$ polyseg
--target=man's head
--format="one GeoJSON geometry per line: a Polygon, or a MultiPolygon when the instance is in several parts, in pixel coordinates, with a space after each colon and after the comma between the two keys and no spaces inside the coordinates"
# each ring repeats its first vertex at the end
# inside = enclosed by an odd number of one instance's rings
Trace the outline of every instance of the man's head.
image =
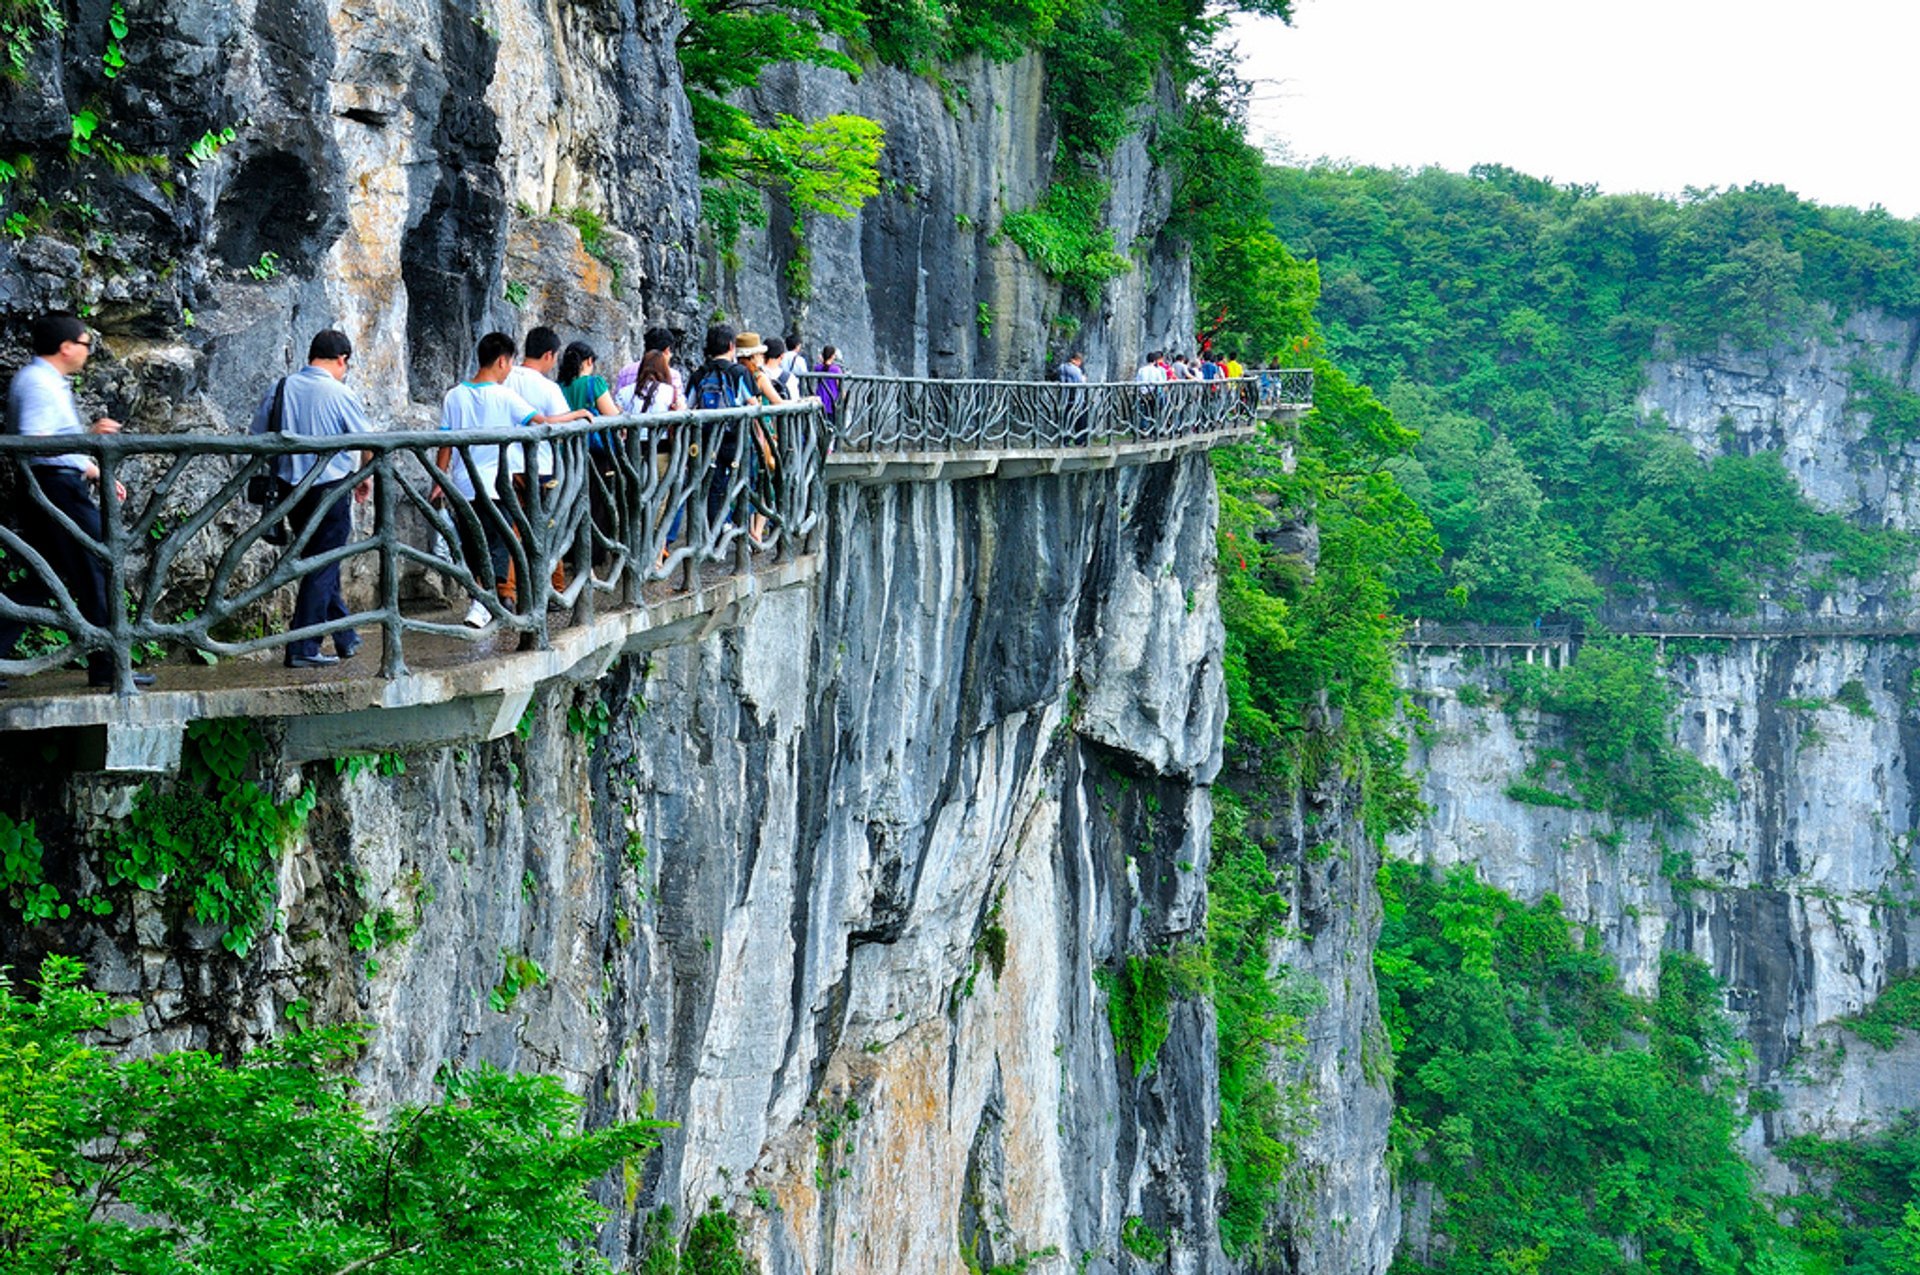
{"type": "Polygon", "coordinates": [[[41,316],[33,324],[30,333],[31,348],[34,354],[46,360],[64,374],[71,375],[84,366],[91,351],[93,338],[81,321],[70,313],[56,312],[41,316]]]}
{"type": "Polygon", "coordinates": [[[720,324],[709,327],[706,334],[704,348],[704,357],[709,360],[733,357],[735,331],[729,326],[720,324]]]}
{"type": "Polygon", "coordinates": [[[1084,352],[1078,351],[1074,351],[1069,357],[1067,361],[1072,364],[1079,366],[1083,365],[1085,360],[1084,352]]]}
{"type": "Polygon", "coordinates": [[[778,337],[769,337],[766,341],[766,356],[769,361],[777,361],[787,353],[788,347],[786,342],[778,337]]]}
{"type": "Polygon", "coordinates": [[[1146,362],[1150,364],[1155,364],[1160,362],[1163,356],[1163,352],[1159,350],[1154,350],[1147,353],[1146,358],[1146,362]]]}
{"type": "Polygon", "coordinates": [[[550,371],[558,360],[561,349],[561,343],[557,333],[550,327],[542,325],[529,330],[526,337],[524,362],[528,367],[544,373],[550,371]]]}
{"type": "Polygon", "coordinates": [[[516,352],[516,344],[510,335],[500,332],[492,332],[483,336],[478,345],[476,360],[483,379],[491,372],[496,380],[503,376],[510,367],[516,352]]]}
{"type": "Polygon", "coordinates": [[[658,350],[671,350],[675,344],[672,332],[663,327],[655,327],[647,330],[644,336],[643,352],[652,352],[658,350]]]}
{"type": "Polygon", "coordinates": [[[344,380],[352,354],[351,342],[342,332],[329,329],[316,334],[310,343],[308,354],[308,364],[326,371],[337,380],[344,380]]]}

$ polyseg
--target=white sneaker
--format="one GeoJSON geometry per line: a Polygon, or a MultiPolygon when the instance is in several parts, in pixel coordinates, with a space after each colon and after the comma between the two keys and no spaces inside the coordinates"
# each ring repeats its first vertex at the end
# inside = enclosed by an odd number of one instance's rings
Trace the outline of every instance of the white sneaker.
{"type": "Polygon", "coordinates": [[[475,600],[471,605],[463,620],[464,625],[476,628],[484,628],[491,620],[491,614],[482,602],[475,600]]]}

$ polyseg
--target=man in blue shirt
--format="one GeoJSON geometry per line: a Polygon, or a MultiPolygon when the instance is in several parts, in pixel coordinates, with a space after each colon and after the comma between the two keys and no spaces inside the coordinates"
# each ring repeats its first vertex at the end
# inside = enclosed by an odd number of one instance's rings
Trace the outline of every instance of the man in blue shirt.
{"type": "MultiPolygon", "coordinates": [[[[321,439],[369,432],[371,427],[354,394],[343,385],[353,355],[350,340],[340,331],[328,330],[317,334],[309,345],[308,364],[268,391],[252,419],[253,434],[270,432],[275,397],[281,398],[280,432],[291,435],[321,439]]],[[[296,538],[317,522],[302,556],[318,557],[346,545],[351,531],[352,501],[333,494],[356,470],[354,453],[344,450],[321,455],[291,454],[276,460],[277,476],[290,485],[298,485],[317,464],[323,471],[289,516],[296,538]]],[[[297,630],[345,619],[349,614],[340,589],[340,563],[335,561],[300,578],[292,625],[297,630]]],[[[332,638],[337,657],[321,653],[319,637],[300,638],[288,645],[285,660],[287,668],[320,668],[354,656],[362,641],[351,628],[335,629],[332,638]]],[[[356,487],[354,498],[363,501],[372,493],[370,477],[356,487]]],[[[361,464],[371,463],[371,452],[360,452],[361,464]]]]}
{"type": "MultiPolygon", "coordinates": [[[[88,454],[76,452],[33,457],[29,486],[36,485],[47,503],[67,517],[82,535],[76,537],[40,501],[30,496],[22,502],[22,533],[68,587],[83,618],[102,628],[109,623],[105,559],[92,547],[104,544],[100,503],[94,490],[101,474],[96,461],[88,454]]],[[[83,425],[69,382],[89,359],[95,336],[72,314],[56,313],[43,316],[32,325],[30,339],[35,358],[13,377],[9,390],[9,417],[13,431],[26,437],[119,433],[121,425],[105,415],[83,425]]],[[[88,656],[88,685],[109,688],[113,681],[112,653],[98,650],[88,656]]],[[[0,651],[10,652],[22,628],[16,622],[0,627],[0,651]]],[[[134,674],[135,686],[152,685],[151,674],[134,674]]],[[[125,486],[115,483],[120,499],[125,499],[125,486]]]]}

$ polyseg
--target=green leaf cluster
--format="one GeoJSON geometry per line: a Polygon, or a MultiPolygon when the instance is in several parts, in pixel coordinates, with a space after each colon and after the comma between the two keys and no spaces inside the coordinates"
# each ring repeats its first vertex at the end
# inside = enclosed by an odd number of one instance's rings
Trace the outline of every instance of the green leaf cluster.
{"type": "MultiPolygon", "coordinates": [[[[1703,455],[1637,407],[1646,363],[1660,350],[1766,349],[1831,330],[1831,317],[1870,307],[1901,317],[1920,315],[1920,223],[1806,203],[1775,186],[1690,194],[1679,201],[1552,185],[1494,165],[1459,174],[1325,166],[1269,171],[1266,190],[1273,227],[1293,251],[1320,264],[1322,328],[1328,354],[1366,382],[1387,388],[1396,409],[1428,434],[1402,478],[1441,531],[1443,567],[1409,589],[1417,610],[1503,623],[1591,609],[1602,592],[1638,597],[1648,590],[1712,611],[1749,612],[1767,588],[1881,574],[1907,549],[1905,538],[1814,509],[1773,453],[1703,455]],[[1809,555],[1818,565],[1810,582],[1796,568],[1809,555]]],[[[1854,404],[1896,434],[1911,407],[1892,386],[1859,379],[1854,404]]]]}
{"type": "Polygon", "coordinates": [[[130,883],[144,890],[158,890],[165,884],[187,895],[189,916],[201,924],[225,927],[221,944],[240,957],[276,922],[278,861],[287,844],[298,834],[317,797],[309,786],[287,801],[278,802],[247,773],[262,742],[250,722],[240,719],[195,721],[187,727],[180,771],[171,781],[142,787],[129,817],[106,857],[108,884],[130,883]]]}
{"type": "Polygon", "coordinates": [[[351,1070],[363,1038],[361,1029],[314,1030],[251,1052],[233,1066],[198,1050],[124,1059],[86,1042],[128,1009],[84,988],[78,961],[48,959],[32,998],[20,995],[0,972],[0,1267],[17,1271],[139,1273],[143,1275],[329,1275],[366,1269],[403,1275],[468,1275],[473,1271],[586,1272],[609,1270],[589,1245],[606,1214],[588,1189],[657,1142],[652,1121],[581,1131],[582,1102],[550,1078],[443,1067],[437,1101],[399,1108],[377,1124],[354,1102],[351,1070]]]}
{"type": "Polygon", "coordinates": [[[1920,1111],[1908,1111],[1885,1133],[1858,1140],[1828,1140],[1809,1134],[1785,1140],[1775,1149],[1780,1158],[1800,1171],[1806,1188],[1781,1200],[1782,1208],[1792,1219],[1792,1239],[1812,1258],[1802,1269],[1855,1275],[1910,1275],[1920,1269],[1920,1111]]]}
{"type": "Polygon", "coordinates": [[[1094,177],[1085,175],[1052,183],[1036,207],[1007,215],[1001,224],[1006,235],[1047,274],[1057,280],[1069,294],[1089,306],[1096,304],[1105,282],[1132,269],[1128,258],[1115,251],[1112,228],[1105,224],[1104,211],[1111,187],[1094,177]]]}
{"type": "Polygon", "coordinates": [[[1297,1140],[1309,1123],[1309,1095],[1304,1082],[1284,1085],[1276,1078],[1279,1060],[1298,1060],[1304,1045],[1303,1022],[1323,991],[1310,980],[1273,972],[1270,953],[1282,937],[1290,910],[1259,843],[1245,833],[1246,809],[1230,791],[1216,788],[1212,856],[1208,873],[1208,944],[1216,1025],[1220,1115],[1212,1147],[1223,1181],[1218,1201],[1221,1239],[1228,1252],[1242,1261],[1265,1256],[1266,1224],[1287,1173],[1295,1162],[1297,1140]]]}
{"type": "Polygon", "coordinates": [[[1432,1183],[1443,1201],[1433,1224],[1446,1241],[1428,1265],[1403,1255],[1395,1271],[1482,1275],[1551,1271],[1559,1275],[1731,1275],[1770,1269],[1776,1234],[1735,1142],[1742,1124],[1731,1075],[1737,1052],[1715,982],[1702,963],[1678,953],[1663,958],[1658,996],[1648,1001],[1621,990],[1610,959],[1590,936],[1568,923],[1552,897],[1530,907],[1479,881],[1464,865],[1440,877],[1398,861],[1381,872],[1384,923],[1374,965],[1396,1061],[1393,1159],[1402,1177],[1432,1183]]]}
{"type": "Polygon", "coordinates": [[[1920,974],[1910,974],[1894,979],[1862,1013],[1846,1021],[1847,1028],[1882,1051],[1892,1049],[1904,1032],[1920,1032],[1920,974]]]}
{"type": "Polygon", "coordinates": [[[1671,741],[1671,725],[1678,697],[1661,669],[1654,643],[1650,639],[1602,638],[1582,643],[1571,663],[1559,669],[1540,664],[1519,664],[1508,670],[1509,709],[1525,707],[1556,715],[1565,731],[1568,747],[1538,749],[1525,778],[1552,793],[1570,790],[1583,807],[1631,819],[1658,819],[1687,826],[1736,794],[1732,782],[1671,741]]]}

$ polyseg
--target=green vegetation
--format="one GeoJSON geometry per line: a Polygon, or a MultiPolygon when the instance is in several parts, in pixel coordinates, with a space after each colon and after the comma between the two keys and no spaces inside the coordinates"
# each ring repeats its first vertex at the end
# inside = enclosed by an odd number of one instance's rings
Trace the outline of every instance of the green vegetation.
{"type": "Polygon", "coordinates": [[[1114,250],[1112,229],[1104,223],[1103,212],[1109,188],[1097,179],[1086,177],[1052,184],[1037,207],[1008,215],[1001,224],[1008,238],[1083,304],[1094,305],[1106,280],[1128,272],[1132,263],[1114,250]]]}
{"type": "Polygon", "coordinates": [[[1835,692],[1834,703],[1856,716],[1873,719],[1876,715],[1863,682],[1859,679],[1849,679],[1835,692]]]}
{"type": "Polygon", "coordinates": [[[1856,1141],[1828,1141],[1807,1135],[1787,1140],[1775,1148],[1782,1159],[1804,1172],[1821,1187],[1788,1197],[1781,1203],[1793,1216],[1792,1239],[1809,1255],[1801,1270],[1859,1275],[1910,1275],[1920,1269],[1920,1112],[1907,1112],[1885,1134],[1856,1141]]]}
{"type": "Polygon", "coordinates": [[[664,1205],[649,1214],[643,1230],[636,1272],[640,1275],[757,1275],[761,1268],[745,1252],[741,1244],[739,1221],[725,1211],[722,1200],[715,1195],[691,1227],[683,1242],[676,1243],[673,1208],[664,1205]]]}
{"type": "Polygon", "coordinates": [[[1904,1031],[1920,1032],[1920,974],[1909,974],[1892,981],[1866,1010],[1856,1017],[1846,1021],[1847,1028],[1880,1050],[1892,1049],[1904,1031]]]}
{"type": "Polygon", "coordinates": [[[1158,1262],[1165,1256],[1168,1246],[1166,1235],[1147,1224],[1140,1216],[1128,1216],[1122,1226],[1121,1243],[1128,1253],[1147,1262],[1158,1262]]]}
{"type": "Polygon", "coordinates": [[[55,0],[0,0],[0,47],[4,47],[4,65],[0,70],[6,79],[17,83],[26,79],[28,59],[41,40],[57,35],[67,28],[62,6],[55,0]]]}
{"type": "Polygon", "coordinates": [[[429,1105],[400,1107],[378,1125],[353,1101],[352,1070],[365,1034],[354,1027],[305,1032],[247,1055],[235,1066],[195,1050],[129,1060],[91,1044],[99,1030],[131,1010],[83,987],[79,962],[51,956],[28,1000],[0,971],[0,1268],[25,1272],[135,1271],[187,1275],[374,1270],[404,1275],[461,1275],[480,1270],[608,1272],[589,1244],[606,1215],[587,1189],[657,1142],[651,1121],[580,1131],[583,1102],[550,1078],[443,1067],[437,1079],[442,1095],[429,1105]]]}
{"type": "MultiPolygon", "coordinates": [[[[1804,500],[1774,452],[1701,457],[1661,421],[1643,419],[1636,405],[1644,365],[1659,349],[1766,348],[1779,338],[1830,331],[1828,316],[1873,306],[1903,318],[1920,314],[1920,223],[1804,203],[1776,187],[1697,193],[1679,202],[1551,185],[1496,166],[1466,175],[1320,167],[1269,172],[1267,194],[1276,232],[1294,251],[1319,262],[1323,287],[1321,315],[1328,354],[1360,379],[1382,387],[1401,422],[1423,433],[1418,450],[1398,468],[1407,490],[1431,515],[1446,554],[1438,568],[1404,582],[1419,613],[1518,623],[1552,611],[1584,612],[1607,593],[1653,587],[1662,597],[1714,611],[1751,611],[1764,589],[1795,585],[1802,554],[1835,576],[1878,576],[1906,549],[1904,538],[1819,512],[1804,500]]],[[[1855,387],[1858,406],[1899,433],[1908,403],[1866,379],[1855,387]]]]}
{"type": "Polygon", "coordinates": [[[1434,1223],[1454,1247],[1429,1268],[1403,1258],[1395,1270],[1458,1273],[1549,1271],[1571,1275],[1606,1272],[1724,1273],[1793,1268],[1748,1264],[1768,1253],[1771,1226],[1733,1141],[1741,1125],[1732,1078],[1735,1048],[1713,979],[1699,962],[1674,954],[1664,958],[1658,998],[1640,1001],[1620,989],[1609,956],[1561,915],[1557,899],[1526,907],[1458,868],[1439,880],[1406,863],[1393,863],[1380,876],[1386,918],[1376,959],[1383,1013],[1396,1056],[1393,1158],[1401,1176],[1432,1183],[1446,1200],[1434,1223]]]}
{"type": "Polygon", "coordinates": [[[1214,1154],[1224,1180],[1219,1201],[1221,1241],[1237,1257],[1252,1258],[1262,1254],[1266,1222],[1285,1174],[1294,1161],[1293,1141],[1306,1124],[1309,1099],[1304,1083],[1284,1087],[1275,1080],[1274,1060],[1297,1058],[1304,1044],[1301,1021],[1316,1004],[1321,989],[1310,981],[1271,974],[1269,953],[1282,936],[1289,910],[1261,846],[1245,833],[1245,808],[1227,789],[1217,789],[1213,855],[1208,874],[1208,939],[1217,1035],[1220,1118],[1214,1137],[1214,1154]]]}
{"type": "Polygon", "coordinates": [[[1678,698],[1659,665],[1653,641],[1646,639],[1596,639],[1583,643],[1570,666],[1555,669],[1542,664],[1519,664],[1508,670],[1509,709],[1530,708],[1556,715],[1566,731],[1568,747],[1538,748],[1522,783],[1508,790],[1516,799],[1602,810],[1621,818],[1660,819],[1686,826],[1735,793],[1732,782],[1671,742],[1671,721],[1678,698]]]}
{"type": "Polygon", "coordinates": [[[700,152],[704,209],[722,252],[730,252],[742,228],[765,221],[764,195],[775,191],[787,199],[797,218],[816,213],[848,217],[879,188],[878,165],[883,130],[872,119],[840,113],[809,122],[783,115],[769,122],[758,122],[727,98],[756,85],[767,66],[796,61],[841,71],[857,79],[861,67],[836,46],[863,31],[865,16],[850,0],[817,0],[788,7],[757,6],[726,0],[689,0],[677,46],[700,152]]]}
{"type": "Polygon", "coordinates": [[[107,855],[107,884],[130,883],[145,891],[170,886],[186,894],[188,915],[197,923],[224,927],[222,945],[243,958],[276,919],[277,875],[281,853],[300,830],[317,797],[309,786],[286,802],[277,802],[254,780],[245,777],[262,742],[250,722],[242,720],[200,720],[187,726],[179,774],[164,784],[143,786],[128,820],[107,855]]]}

